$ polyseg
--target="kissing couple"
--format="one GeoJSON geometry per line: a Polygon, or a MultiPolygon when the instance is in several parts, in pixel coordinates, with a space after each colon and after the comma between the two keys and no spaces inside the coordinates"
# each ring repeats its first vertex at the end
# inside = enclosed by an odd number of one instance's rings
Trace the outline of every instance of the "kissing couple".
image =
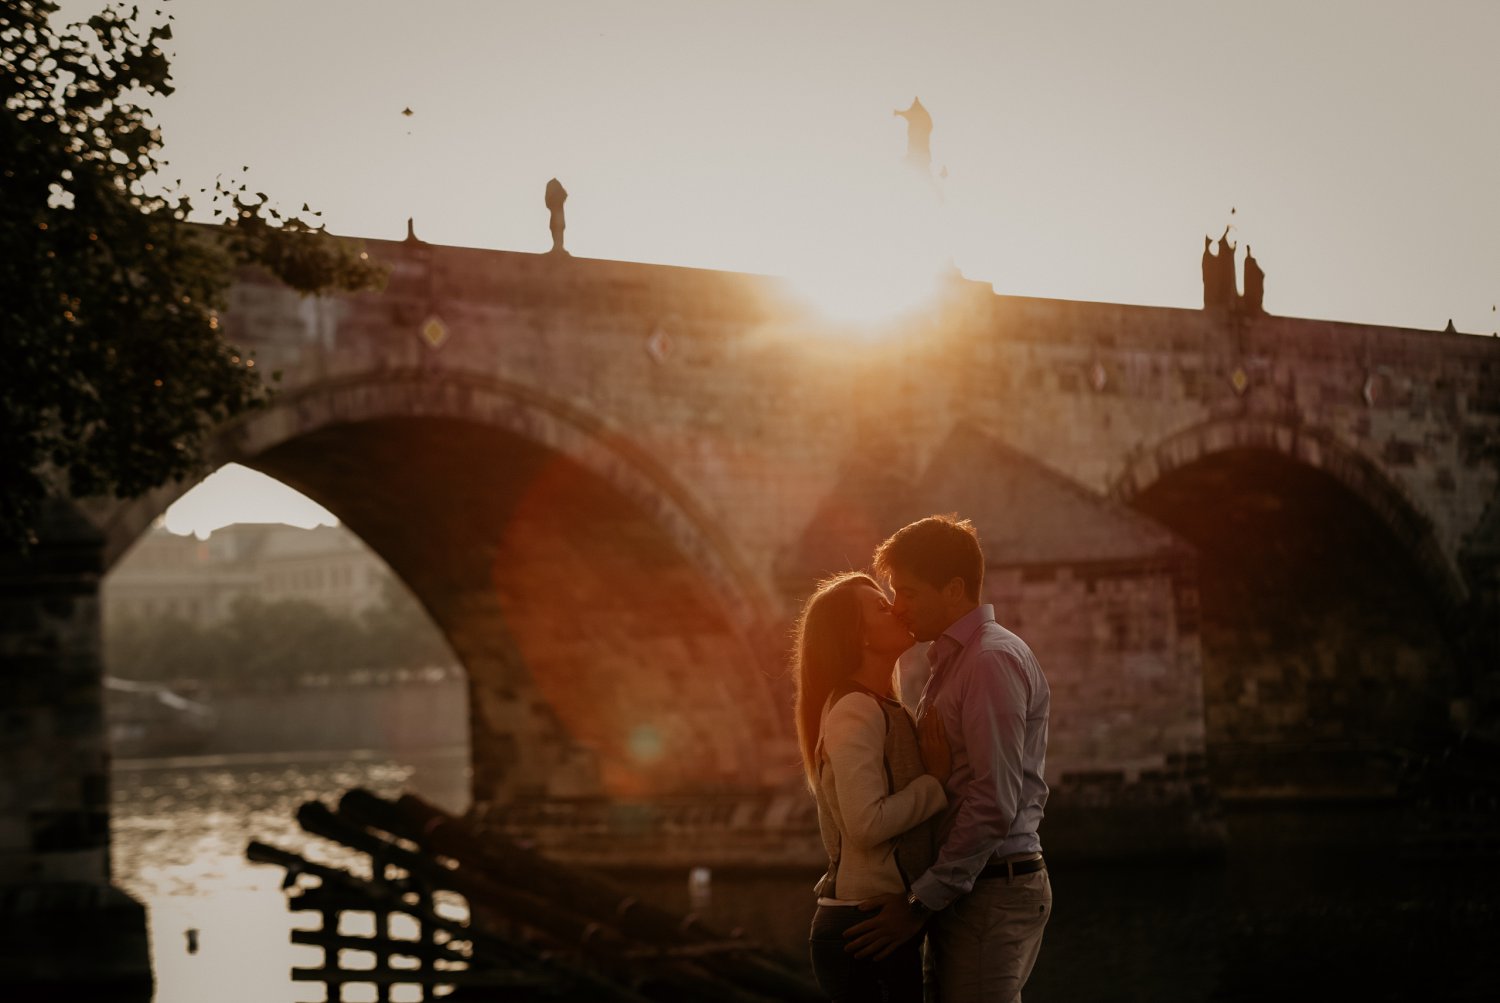
{"type": "Polygon", "coordinates": [[[1038,832],[1049,790],[1043,778],[1051,692],[1037,660],[1025,641],[996,622],[993,605],[981,603],[985,562],[976,530],[968,520],[933,515],[903,527],[875,549],[874,577],[855,571],[824,580],[806,602],[798,622],[794,657],[796,726],[804,766],[816,803],[830,867],[819,883],[809,943],[814,975],[830,1000],[904,1003],[969,1001],[1018,1002],[1039,952],[1053,894],[1038,832]],[[904,707],[895,694],[914,691],[925,676],[915,708],[904,707]],[[926,644],[925,658],[901,657],[915,644],[926,644]]]}

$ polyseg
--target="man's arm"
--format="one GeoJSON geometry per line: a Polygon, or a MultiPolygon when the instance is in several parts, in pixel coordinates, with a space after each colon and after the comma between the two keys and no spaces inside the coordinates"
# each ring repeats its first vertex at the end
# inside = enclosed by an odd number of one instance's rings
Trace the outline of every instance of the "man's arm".
{"type": "Polygon", "coordinates": [[[929,909],[940,910],[971,889],[979,873],[1008,834],[1018,810],[1022,784],[1028,686],[1024,670],[1012,653],[1001,651],[983,651],[964,682],[959,705],[960,728],[971,774],[956,794],[960,802],[934,865],[913,883],[912,890],[929,909]]]}
{"type": "Polygon", "coordinates": [[[934,865],[913,883],[911,896],[887,895],[862,902],[860,907],[878,914],[846,930],[846,950],[860,957],[884,958],[922,929],[932,912],[945,908],[972,887],[978,875],[1008,832],[1019,806],[1028,693],[1024,672],[1012,654],[988,650],[981,653],[960,694],[960,725],[972,775],[956,794],[960,803],[934,865]]]}

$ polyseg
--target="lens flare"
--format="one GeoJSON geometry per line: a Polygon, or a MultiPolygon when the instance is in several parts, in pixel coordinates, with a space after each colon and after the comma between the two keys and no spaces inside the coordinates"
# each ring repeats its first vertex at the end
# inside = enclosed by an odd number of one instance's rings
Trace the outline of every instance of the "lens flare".
{"type": "Polygon", "coordinates": [[[643,724],[632,730],[628,740],[628,746],[633,757],[639,762],[649,764],[661,758],[665,749],[665,741],[659,730],[650,724],[643,724]]]}

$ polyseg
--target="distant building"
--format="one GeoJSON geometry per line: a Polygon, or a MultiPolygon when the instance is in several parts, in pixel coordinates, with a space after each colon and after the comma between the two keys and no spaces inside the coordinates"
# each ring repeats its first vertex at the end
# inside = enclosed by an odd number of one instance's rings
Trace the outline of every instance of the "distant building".
{"type": "Polygon", "coordinates": [[[175,534],[158,525],[143,536],[106,577],[101,590],[104,624],[128,619],[174,617],[205,626],[226,618],[240,597],[253,597],[264,601],[307,600],[338,614],[353,616],[380,605],[394,578],[388,567],[355,536],[337,525],[305,529],[277,523],[231,524],[212,533],[206,540],[175,534]]]}
{"type": "Polygon", "coordinates": [[[355,536],[340,526],[319,526],[308,530],[281,524],[235,524],[214,532],[208,540],[212,560],[215,554],[227,565],[236,564],[252,567],[256,578],[256,594],[265,601],[306,600],[339,614],[356,615],[383,602],[386,589],[394,577],[387,566],[355,536]]]}
{"type": "Polygon", "coordinates": [[[213,561],[208,542],[172,533],[161,527],[152,527],[105,578],[100,592],[104,624],[131,619],[178,618],[203,625],[224,619],[237,597],[255,592],[258,582],[252,570],[244,564],[213,561]]]}

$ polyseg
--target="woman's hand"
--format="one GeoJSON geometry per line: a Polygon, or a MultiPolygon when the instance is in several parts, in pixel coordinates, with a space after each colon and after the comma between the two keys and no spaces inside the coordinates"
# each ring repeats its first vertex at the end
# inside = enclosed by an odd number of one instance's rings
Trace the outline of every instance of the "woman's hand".
{"type": "Polygon", "coordinates": [[[931,774],[942,784],[946,785],[952,770],[951,752],[941,718],[941,714],[935,709],[929,709],[918,723],[918,734],[920,751],[927,773],[931,774]]]}

